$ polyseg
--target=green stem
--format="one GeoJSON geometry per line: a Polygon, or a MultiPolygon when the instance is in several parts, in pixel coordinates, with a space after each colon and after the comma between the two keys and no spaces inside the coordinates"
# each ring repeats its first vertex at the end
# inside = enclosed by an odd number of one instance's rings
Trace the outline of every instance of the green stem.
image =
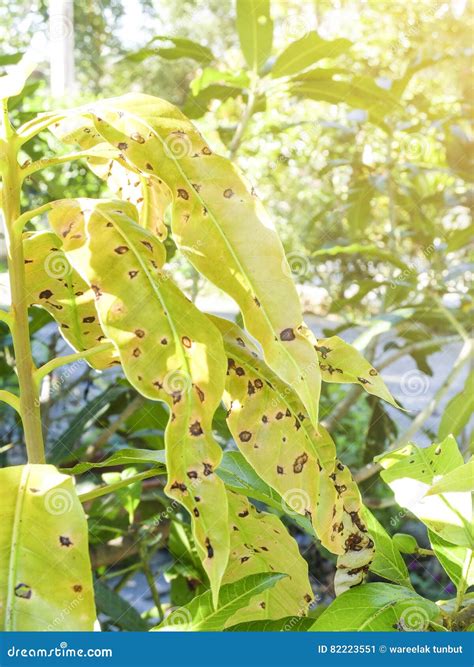
{"type": "Polygon", "coordinates": [[[10,392],[5,390],[0,390],[0,402],[4,402],[14,409],[18,414],[21,414],[20,409],[20,402],[19,398],[10,392]]]}
{"type": "Polygon", "coordinates": [[[3,111],[2,140],[4,152],[4,159],[1,164],[1,173],[3,184],[3,195],[2,204],[5,226],[8,264],[11,292],[11,328],[20,395],[20,411],[29,463],[44,463],[45,459],[39,397],[34,378],[35,365],[33,361],[29,334],[28,301],[26,288],[22,236],[13,229],[14,221],[20,216],[21,176],[17,157],[18,151],[17,136],[9,121],[6,103],[3,103],[3,111]]]}
{"type": "Polygon", "coordinates": [[[0,309],[0,322],[4,322],[11,330],[12,324],[12,318],[11,314],[0,309]]]}
{"type": "Polygon", "coordinates": [[[45,376],[49,374],[54,370],[62,366],[79,360],[86,359],[100,352],[103,352],[113,347],[113,343],[102,343],[89,349],[55,358],[47,362],[39,368],[34,371],[34,379],[37,386],[41,383],[45,376]]]}
{"type": "Polygon", "coordinates": [[[13,229],[15,233],[21,234],[25,226],[30,220],[39,215],[43,213],[47,212],[53,208],[53,202],[50,202],[37,208],[26,212],[21,215],[15,220],[13,225],[13,229]]]}
{"type": "MultiPolygon", "coordinates": [[[[42,158],[22,168],[22,177],[25,178],[38,171],[43,169],[52,167],[80,159],[103,157],[99,153],[88,150],[79,151],[52,158],[42,158]]],[[[113,157],[112,151],[109,158],[113,157]]]]}
{"type": "Polygon", "coordinates": [[[102,485],[95,488],[88,492],[83,493],[78,496],[80,501],[83,503],[114,492],[135,482],[155,476],[160,475],[160,470],[152,469],[135,475],[115,483],[102,485]]]}
{"type": "Polygon", "coordinates": [[[51,125],[62,120],[67,116],[67,112],[57,114],[53,112],[36,118],[26,123],[19,127],[17,132],[20,140],[20,145],[24,144],[45,129],[46,129],[51,125]]]}

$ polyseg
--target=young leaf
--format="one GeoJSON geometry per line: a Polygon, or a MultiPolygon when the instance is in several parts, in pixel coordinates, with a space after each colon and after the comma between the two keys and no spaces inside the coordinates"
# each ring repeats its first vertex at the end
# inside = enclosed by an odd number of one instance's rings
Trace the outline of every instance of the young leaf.
{"type": "Polygon", "coordinates": [[[313,598],[311,587],[308,578],[308,565],[300,554],[297,544],[277,517],[271,514],[259,512],[242,496],[229,491],[228,496],[231,537],[231,548],[228,566],[223,578],[223,584],[231,583],[251,574],[277,571],[289,575],[251,600],[247,606],[242,608],[228,620],[227,626],[249,620],[266,619],[277,619],[286,614],[300,615],[305,613],[313,598]]]}
{"type": "Polygon", "coordinates": [[[438,436],[439,440],[442,440],[450,434],[454,436],[458,436],[469,421],[474,411],[474,372],[471,372],[467,379],[463,390],[451,398],[444,410],[439,427],[438,436]]]}
{"type": "Polygon", "coordinates": [[[214,56],[212,52],[209,48],[189,39],[180,37],[168,36],[156,36],[143,48],[135,52],[129,54],[123,59],[134,62],[140,62],[152,56],[159,56],[167,60],[174,60],[182,58],[189,58],[203,65],[207,65],[214,60],[214,56]]]}
{"type": "Polygon", "coordinates": [[[176,107],[160,99],[145,95],[127,95],[120,98],[101,102],[87,112],[93,115],[97,129],[105,140],[121,150],[124,160],[142,173],[159,175],[173,193],[172,228],[176,244],[201,273],[229,294],[239,304],[247,330],[261,343],[268,365],[294,388],[303,402],[313,424],[317,424],[320,387],[320,373],[314,348],[315,339],[302,320],[301,308],[281,243],[271,222],[253,191],[249,193],[246,184],[237,170],[227,159],[214,155],[192,124],[176,107]]]}
{"type": "Polygon", "coordinates": [[[109,467],[120,465],[137,464],[151,464],[158,469],[157,474],[161,471],[165,473],[164,462],[165,462],[163,450],[128,449],[121,449],[102,461],[87,462],[85,461],[63,471],[73,475],[79,475],[96,468],[109,467]]]}
{"type": "Polygon", "coordinates": [[[249,68],[256,72],[260,71],[271,53],[273,36],[273,22],[270,15],[270,0],[237,0],[237,20],[236,22],[241,48],[249,68]]]}
{"type": "Polygon", "coordinates": [[[234,582],[222,586],[219,596],[219,601],[216,609],[212,609],[212,604],[210,591],[196,597],[188,604],[177,609],[168,616],[165,621],[152,630],[159,631],[222,631],[229,620],[239,609],[246,606],[252,598],[273,586],[287,575],[280,573],[267,573],[253,574],[234,582]]]}
{"type": "MultiPolygon", "coordinates": [[[[43,308],[49,312],[58,323],[60,332],[69,344],[77,351],[83,351],[107,341],[99,322],[94,301],[94,294],[90,287],[71,266],[61,248],[63,243],[56,234],[47,231],[24,235],[25,279],[29,303],[43,308]]],[[[100,370],[119,363],[115,347],[88,357],[87,362],[93,367],[100,370]]]]}
{"type": "Polygon", "coordinates": [[[343,38],[332,40],[326,40],[321,37],[314,30],[306,33],[303,37],[291,43],[277,58],[272,70],[272,75],[274,78],[292,75],[300,72],[323,58],[331,58],[336,57],[345,52],[349,49],[352,43],[348,40],[343,38]]]}
{"type": "Polygon", "coordinates": [[[440,493],[428,495],[435,478],[450,472],[463,464],[462,456],[453,437],[449,436],[443,442],[423,448],[410,444],[393,452],[385,454],[375,459],[384,469],[381,473],[381,477],[391,488],[399,505],[406,508],[421,520],[432,531],[448,542],[473,549],[474,537],[472,523],[473,512],[471,494],[465,491],[440,493]]]}
{"type": "Polygon", "coordinates": [[[30,465],[7,467],[0,471],[0,502],[2,530],[0,540],[0,629],[10,631],[64,631],[73,630],[92,631],[96,617],[88,545],[87,521],[75,491],[72,477],[60,474],[52,465],[30,465]]]}
{"type": "Polygon", "coordinates": [[[430,621],[435,620],[439,616],[439,611],[435,603],[423,598],[413,591],[396,585],[381,583],[372,583],[353,588],[334,600],[330,606],[325,610],[310,629],[312,631],[338,631],[342,632],[359,631],[424,631],[428,629],[430,621]]]}
{"type": "Polygon", "coordinates": [[[168,473],[167,494],[182,504],[191,514],[195,540],[216,597],[229,554],[229,536],[227,526],[227,500],[224,486],[215,471],[221,460],[221,449],[212,436],[212,418],[222,395],[225,372],[225,357],[219,332],[181,292],[168,275],[159,269],[165,260],[163,247],[154,236],[137,224],[135,207],[125,203],[87,200],[55,202],[50,218],[51,224],[63,239],[64,249],[70,261],[84,276],[95,292],[97,309],[103,329],[117,346],[124,371],[131,384],[143,395],[151,399],[165,401],[172,412],[165,432],[166,460],[168,473]],[[216,506],[222,511],[216,515],[216,506]]]}
{"type": "Polygon", "coordinates": [[[370,570],[379,576],[383,578],[408,588],[412,588],[408,570],[404,561],[399,551],[396,547],[393,540],[373,514],[368,509],[364,507],[362,511],[362,517],[375,543],[375,555],[374,559],[370,565],[370,570]]]}
{"type": "Polygon", "coordinates": [[[399,407],[378,373],[353,346],[347,343],[337,335],[329,338],[319,339],[316,348],[320,361],[320,367],[323,381],[335,383],[356,383],[363,387],[366,392],[379,397],[396,407],[399,407]]]}
{"type": "Polygon", "coordinates": [[[474,585],[474,555],[473,550],[460,546],[455,545],[444,540],[440,536],[435,533],[428,531],[431,546],[437,558],[451,580],[458,589],[464,590],[468,587],[474,585]]]}
{"type": "Polygon", "coordinates": [[[428,496],[451,492],[474,492],[474,458],[465,464],[455,468],[441,477],[437,479],[435,483],[431,486],[426,495],[428,496]]]}
{"type": "Polygon", "coordinates": [[[362,505],[359,492],[347,467],[337,460],[335,446],[328,433],[323,429],[317,434],[296,394],[273,373],[260,358],[252,343],[238,326],[220,318],[211,317],[222,333],[228,360],[228,371],[224,401],[228,410],[228,422],[229,428],[241,452],[260,477],[280,494],[284,502],[283,508],[296,515],[300,514],[310,519],[318,536],[325,547],[339,556],[335,584],[338,593],[362,581],[373,557],[374,544],[360,515],[362,505]]]}

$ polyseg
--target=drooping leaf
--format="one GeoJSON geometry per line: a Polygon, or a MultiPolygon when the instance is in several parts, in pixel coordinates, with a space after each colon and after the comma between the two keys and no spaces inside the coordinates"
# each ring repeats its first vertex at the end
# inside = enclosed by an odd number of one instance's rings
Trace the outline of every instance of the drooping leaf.
{"type": "Polygon", "coordinates": [[[385,469],[381,472],[381,477],[391,488],[399,505],[407,509],[421,520],[432,531],[448,542],[470,548],[474,547],[472,495],[467,491],[439,493],[432,495],[427,494],[436,478],[450,472],[463,464],[462,456],[453,437],[449,436],[443,442],[425,448],[421,448],[411,444],[381,456],[375,460],[385,469]]]}
{"type": "Polygon", "coordinates": [[[229,428],[241,452],[260,477],[280,494],[288,511],[296,515],[300,514],[310,519],[319,538],[325,547],[339,556],[335,584],[338,593],[362,581],[373,557],[374,544],[360,515],[362,505],[360,495],[348,469],[337,459],[335,445],[327,432],[321,427],[319,436],[311,424],[298,396],[273,373],[261,359],[252,343],[238,326],[226,320],[211,317],[222,333],[228,360],[228,371],[224,401],[228,410],[228,422],[229,428]]]}
{"type": "Polygon", "coordinates": [[[342,632],[359,631],[423,631],[428,629],[430,621],[438,617],[439,611],[435,603],[420,596],[412,590],[395,585],[382,583],[372,583],[356,587],[346,592],[335,600],[319,617],[310,629],[312,631],[338,631],[342,632]]]}
{"type": "Polygon", "coordinates": [[[438,437],[441,441],[451,433],[454,437],[458,436],[469,421],[474,411],[474,372],[471,372],[467,378],[464,389],[450,399],[443,412],[438,432],[438,437]]]}
{"type": "Polygon", "coordinates": [[[253,191],[249,193],[245,182],[235,167],[226,159],[214,154],[187,118],[174,106],[157,98],[145,95],[128,95],[102,102],[82,113],[93,117],[97,130],[111,144],[121,150],[125,161],[141,173],[159,175],[173,193],[172,228],[176,244],[200,272],[225,291],[239,304],[247,329],[262,345],[266,361],[300,396],[314,425],[317,424],[320,383],[320,374],[313,347],[314,338],[302,320],[301,308],[281,243],[271,222],[253,191]]]}
{"type": "Polygon", "coordinates": [[[312,253],[312,257],[321,257],[319,258],[359,255],[363,258],[368,258],[390,263],[399,268],[403,271],[408,270],[407,264],[394,254],[373,244],[354,243],[344,246],[340,245],[327,248],[322,248],[312,253]]]}
{"type": "Polygon", "coordinates": [[[237,12],[237,17],[236,24],[241,48],[249,68],[257,72],[259,72],[271,53],[273,37],[273,22],[270,15],[270,0],[237,0],[236,4],[237,12]]]}
{"type": "Polygon", "coordinates": [[[372,366],[354,347],[336,335],[329,338],[319,339],[316,348],[320,361],[320,368],[323,381],[337,383],[355,383],[361,385],[367,393],[377,396],[394,406],[399,407],[386,386],[379,374],[372,366]]]}
{"type": "Polygon", "coordinates": [[[352,44],[348,39],[342,38],[331,40],[326,40],[321,37],[314,30],[306,33],[303,37],[291,43],[278,57],[272,69],[272,75],[274,78],[296,74],[307,68],[323,58],[331,58],[336,57],[347,51],[352,44]]]}
{"type": "Polygon", "coordinates": [[[214,60],[214,56],[212,52],[209,48],[194,41],[186,38],[170,36],[156,36],[143,48],[126,55],[125,60],[136,62],[142,62],[146,59],[153,56],[159,56],[167,60],[174,60],[182,58],[189,58],[203,65],[207,65],[214,60]]]}
{"type": "Polygon", "coordinates": [[[314,597],[308,579],[308,565],[300,554],[297,544],[277,517],[267,513],[258,513],[245,497],[229,491],[228,497],[231,538],[229,563],[223,578],[223,584],[232,583],[248,575],[269,572],[279,572],[289,575],[251,600],[247,606],[243,607],[227,621],[226,625],[232,625],[249,620],[266,619],[277,619],[286,614],[303,615],[314,597]]]}
{"type": "Polygon", "coordinates": [[[139,449],[132,449],[126,448],[115,452],[110,456],[100,461],[86,462],[88,461],[81,462],[69,469],[63,471],[73,475],[79,475],[96,468],[109,467],[120,465],[137,464],[151,464],[165,472],[164,463],[165,463],[164,452],[161,450],[157,451],[153,450],[139,449]]]}
{"type": "MultiPolygon", "coordinates": [[[[40,306],[48,311],[58,323],[60,332],[69,344],[77,351],[84,351],[102,343],[109,342],[101,328],[95,306],[94,294],[88,285],[69,263],[62,249],[62,242],[56,234],[46,231],[37,233],[25,234],[23,242],[25,262],[25,281],[30,305],[40,306]]],[[[120,363],[114,346],[107,350],[99,352],[87,359],[88,363],[96,369],[102,369],[120,363]]]]}
{"type": "Polygon", "coordinates": [[[221,587],[217,608],[213,610],[210,591],[196,597],[188,604],[172,612],[165,621],[152,630],[159,631],[175,630],[180,631],[222,631],[230,618],[240,609],[246,606],[252,598],[273,586],[287,575],[280,573],[267,573],[253,574],[239,580],[225,585],[221,587]]]}
{"type": "Polygon", "coordinates": [[[23,465],[0,469],[0,504],[2,530],[0,540],[0,629],[11,631],[62,631],[73,630],[92,631],[96,617],[88,547],[87,521],[75,491],[72,478],[60,473],[52,465],[23,465]]]}
{"type": "Polygon", "coordinates": [[[88,200],[66,200],[55,203],[50,216],[51,225],[63,237],[64,248],[69,260],[94,289],[98,314],[104,331],[116,343],[124,371],[131,384],[144,396],[167,403],[171,412],[165,435],[168,481],[165,492],[188,509],[192,517],[194,537],[210,580],[215,600],[229,554],[229,536],[227,528],[227,499],[223,483],[215,473],[221,459],[221,449],[212,436],[212,418],[222,395],[225,370],[225,357],[218,330],[205,317],[182,293],[169,276],[160,269],[164,260],[163,246],[153,235],[137,224],[135,207],[123,202],[111,202],[88,200]],[[216,506],[222,509],[218,516],[215,511],[216,506]]]}
{"type": "Polygon", "coordinates": [[[28,78],[35,68],[37,63],[31,59],[31,54],[24,55],[20,61],[10,67],[8,73],[0,78],[0,99],[5,99],[19,95],[22,91],[28,78]]]}
{"type": "Polygon", "coordinates": [[[362,517],[375,543],[375,556],[370,566],[370,570],[379,576],[405,587],[412,588],[408,570],[402,557],[393,540],[373,514],[365,507],[362,510],[362,517]]]}
{"type": "Polygon", "coordinates": [[[444,540],[439,535],[429,530],[428,534],[432,549],[443,568],[457,588],[465,588],[474,585],[474,553],[472,549],[467,548],[453,544],[444,540]]]}

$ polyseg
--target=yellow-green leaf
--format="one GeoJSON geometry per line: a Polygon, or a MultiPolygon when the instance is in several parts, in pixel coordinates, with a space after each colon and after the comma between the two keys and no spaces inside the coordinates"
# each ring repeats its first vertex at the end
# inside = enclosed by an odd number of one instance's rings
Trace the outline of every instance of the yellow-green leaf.
{"type": "Polygon", "coordinates": [[[237,12],[237,19],[236,24],[239,37],[240,45],[248,66],[256,72],[260,70],[271,53],[273,33],[273,22],[270,15],[270,4],[269,0],[237,0],[236,6],[237,12]]]}
{"type": "Polygon", "coordinates": [[[154,97],[134,94],[101,102],[82,113],[93,117],[98,132],[121,152],[127,164],[145,174],[159,176],[172,192],[172,228],[176,244],[201,273],[229,294],[239,304],[247,330],[261,343],[266,361],[273,370],[297,391],[313,423],[317,424],[320,389],[320,371],[313,345],[316,341],[303,322],[300,304],[282,246],[274,227],[253,189],[249,189],[237,168],[225,158],[215,155],[188,119],[173,105],[154,97]]]}
{"type": "Polygon", "coordinates": [[[313,598],[311,587],[308,578],[308,565],[299,552],[298,546],[278,517],[274,515],[257,511],[245,497],[229,491],[228,495],[231,538],[231,547],[229,563],[223,579],[223,584],[231,583],[249,575],[271,571],[275,572],[286,573],[287,577],[276,583],[274,587],[265,590],[251,600],[247,606],[242,608],[227,621],[228,626],[249,620],[282,618],[285,614],[299,616],[305,613],[313,598]]]}
{"type": "Polygon", "coordinates": [[[335,585],[338,593],[362,581],[373,557],[373,542],[361,517],[361,497],[348,468],[337,459],[335,445],[327,432],[321,426],[319,436],[311,423],[301,402],[291,387],[285,384],[267,367],[246,335],[238,326],[226,320],[211,317],[222,333],[228,360],[228,371],[224,401],[228,410],[227,420],[231,432],[241,452],[260,477],[283,497],[283,511],[307,516],[311,521],[318,536],[325,547],[339,556],[335,585]]]}
{"type": "Polygon", "coordinates": [[[127,203],[89,200],[55,202],[50,218],[52,226],[63,239],[64,249],[71,263],[87,280],[96,295],[96,305],[102,327],[118,348],[122,365],[127,378],[141,394],[151,399],[164,401],[169,405],[171,415],[165,432],[166,460],[168,473],[167,494],[187,508],[192,517],[194,537],[216,599],[228,558],[229,538],[227,523],[227,499],[224,485],[214,471],[221,461],[222,452],[212,435],[212,419],[223,392],[225,372],[225,356],[219,332],[199,310],[186,298],[168,275],[161,270],[165,257],[163,246],[151,233],[138,225],[135,207],[127,203]]]}
{"type": "MultiPolygon", "coordinates": [[[[39,306],[47,310],[58,323],[60,332],[69,344],[77,351],[84,351],[107,341],[98,319],[94,301],[94,294],[90,287],[68,261],[62,249],[62,242],[58,236],[52,232],[25,233],[23,242],[25,263],[25,279],[29,304],[39,306]]],[[[96,369],[103,369],[119,362],[116,350],[112,347],[87,358],[88,363],[96,369]]]]}
{"type": "Polygon", "coordinates": [[[380,456],[375,459],[384,469],[381,473],[381,477],[391,488],[399,505],[407,509],[416,516],[432,531],[448,542],[473,549],[474,545],[472,494],[468,491],[447,490],[436,489],[435,495],[428,495],[433,485],[446,474],[463,465],[463,459],[453,436],[448,436],[443,442],[423,448],[411,444],[389,453],[380,456]]]}
{"type": "Polygon", "coordinates": [[[394,406],[399,407],[376,369],[352,346],[336,335],[332,337],[318,340],[316,348],[320,362],[322,380],[326,382],[339,383],[355,383],[361,385],[367,393],[377,396],[394,406]]]}
{"type": "Polygon", "coordinates": [[[61,473],[52,465],[25,465],[3,468],[0,472],[0,510],[2,527],[0,541],[0,629],[10,631],[92,631],[96,617],[91,570],[89,558],[87,521],[75,491],[73,479],[61,473]]]}

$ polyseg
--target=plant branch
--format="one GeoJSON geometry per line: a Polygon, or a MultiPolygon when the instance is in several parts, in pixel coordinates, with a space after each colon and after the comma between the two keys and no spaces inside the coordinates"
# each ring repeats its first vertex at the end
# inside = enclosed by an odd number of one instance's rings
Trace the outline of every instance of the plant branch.
{"type": "Polygon", "coordinates": [[[49,211],[53,206],[53,202],[50,202],[37,208],[26,212],[21,215],[14,221],[13,225],[13,229],[16,234],[21,234],[25,226],[31,219],[44,213],[49,211]]]}
{"type": "Polygon", "coordinates": [[[2,310],[1,308],[0,310],[0,322],[4,322],[11,330],[13,319],[12,321],[12,317],[10,313],[2,310]]]}
{"type": "Polygon", "coordinates": [[[257,98],[257,92],[258,80],[257,75],[254,75],[249,89],[248,97],[246,107],[234,134],[229,146],[229,158],[234,158],[239,147],[248,124],[254,112],[257,98]]]}
{"type": "Polygon", "coordinates": [[[102,343],[86,350],[54,358],[35,370],[34,375],[34,379],[38,387],[44,377],[56,369],[60,367],[80,360],[84,360],[100,352],[103,352],[114,347],[111,342],[109,343],[102,343]]]}
{"type": "Polygon", "coordinates": [[[78,495],[80,501],[83,503],[114,492],[135,482],[143,480],[161,474],[161,469],[151,469],[111,484],[107,484],[99,486],[90,491],[78,495]]]}
{"type": "Polygon", "coordinates": [[[20,406],[20,400],[17,396],[10,392],[5,390],[0,390],[0,402],[4,402],[14,409],[17,413],[21,415],[20,406]]]}
{"type": "MultiPolygon", "coordinates": [[[[103,157],[99,153],[88,150],[84,150],[66,154],[61,156],[57,156],[53,158],[42,158],[22,168],[22,176],[25,178],[40,170],[60,165],[69,162],[81,159],[103,157]]],[[[112,152],[109,156],[112,157],[112,152]]]]}

